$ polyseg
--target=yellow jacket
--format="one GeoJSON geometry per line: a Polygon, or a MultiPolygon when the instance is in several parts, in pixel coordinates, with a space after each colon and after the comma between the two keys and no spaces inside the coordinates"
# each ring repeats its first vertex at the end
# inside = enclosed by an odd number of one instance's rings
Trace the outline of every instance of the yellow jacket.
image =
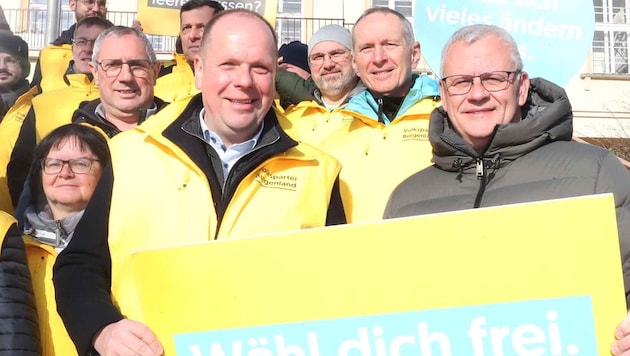
{"type": "Polygon", "coordinates": [[[33,97],[37,94],[38,90],[34,87],[18,98],[14,104],[9,110],[0,124],[0,210],[13,214],[14,208],[9,191],[7,180],[7,166],[9,162],[24,120],[31,107],[33,97]]]}
{"type": "Polygon", "coordinates": [[[401,111],[388,126],[374,118],[376,102],[367,90],[352,98],[349,104],[343,110],[346,114],[354,116],[354,120],[348,125],[339,129],[325,139],[318,147],[337,158],[343,166],[340,176],[341,193],[348,223],[381,220],[386,204],[391,193],[398,184],[411,175],[431,164],[431,146],[428,140],[428,128],[430,112],[441,103],[437,100],[438,91],[437,85],[427,78],[419,77],[402,105],[401,111]]]}
{"type": "Polygon", "coordinates": [[[154,95],[159,98],[167,102],[171,102],[189,98],[199,93],[201,91],[195,87],[195,82],[193,70],[188,63],[185,55],[181,54],[173,53],[175,64],[168,68],[171,68],[171,72],[158,78],[154,90],[154,95]]]}
{"type": "Polygon", "coordinates": [[[54,247],[44,244],[29,236],[24,236],[25,248],[32,280],[39,320],[40,333],[43,356],[51,356],[55,355],[64,356],[68,356],[77,355],[76,348],[71,340],[61,319],[57,312],[55,298],[55,293],[52,278],[52,269],[58,254],[54,247]]]}
{"type": "Polygon", "coordinates": [[[84,101],[89,101],[99,97],[99,90],[95,83],[89,79],[87,75],[83,74],[69,74],[66,77],[70,84],[63,88],[42,93],[33,99],[33,107],[36,120],[36,141],[38,142],[51,131],[60,126],[70,123],[74,112],[78,108],[80,103],[84,101]]]}
{"type": "Polygon", "coordinates": [[[314,101],[303,101],[286,109],[284,113],[289,121],[280,121],[283,128],[288,131],[291,131],[300,142],[305,142],[312,145],[317,146],[325,139],[334,132],[348,126],[353,121],[353,116],[350,112],[346,111],[341,108],[336,108],[331,111],[314,101]]]}
{"type": "Polygon", "coordinates": [[[131,252],[138,249],[161,247],[190,243],[249,236],[258,234],[325,226],[332,191],[340,169],[339,163],[332,157],[308,145],[295,143],[284,134],[270,114],[265,121],[265,130],[261,136],[261,142],[268,137],[275,137],[274,141],[257,149],[259,153],[269,152],[270,157],[254,161],[245,155],[232,170],[229,177],[236,176],[236,171],[242,170],[242,180],[224,184],[224,193],[233,192],[220,223],[215,205],[225,202],[215,202],[207,174],[214,174],[203,169],[180,147],[187,141],[195,142],[193,156],[207,158],[206,145],[201,139],[181,131],[183,126],[197,118],[201,103],[200,97],[195,97],[183,113],[186,102],[172,103],[136,129],[119,134],[110,141],[114,179],[109,216],[109,244],[112,260],[112,294],[123,314],[132,319],[143,320],[131,266],[131,252]],[[168,137],[174,131],[181,143],[176,144],[168,137]]]}
{"type": "Polygon", "coordinates": [[[39,57],[41,72],[41,80],[40,85],[42,92],[63,88],[67,86],[66,82],[64,80],[64,75],[72,58],[72,45],[68,44],[64,44],[60,45],[50,45],[42,49],[39,57]]]}

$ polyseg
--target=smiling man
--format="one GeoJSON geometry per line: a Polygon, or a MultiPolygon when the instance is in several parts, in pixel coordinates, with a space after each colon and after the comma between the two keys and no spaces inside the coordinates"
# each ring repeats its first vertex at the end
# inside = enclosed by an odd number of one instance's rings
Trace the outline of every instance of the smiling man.
{"type": "Polygon", "coordinates": [[[8,110],[21,95],[28,91],[29,87],[27,79],[30,69],[30,64],[28,58],[28,45],[21,37],[16,36],[9,32],[0,32],[0,104],[5,110],[0,112],[0,122],[8,110]]]}
{"type": "Polygon", "coordinates": [[[73,59],[71,48],[76,31],[77,24],[85,18],[92,17],[99,17],[105,19],[107,12],[107,0],[69,0],[68,3],[70,8],[74,13],[77,22],[67,29],[63,31],[59,37],[50,45],[42,49],[36,65],[31,85],[39,87],[42,92],[63,88],[65,85],[63,78],[64,71],[66,70],[69,61],[73,59]]]}
{"type": "Polygon", "coordinates": [[[295,134],[299,140],[316,146],[331,133],[350,122],[354,118],[341,110],[348,102],[351,97],[365,89],[354,71],[352,64],[352,37],[348,30],[338,25],[332,24],[321,28],[313,35],[308,45],[308,59],[311,70],[312,79],[317,86],[313,94],[313,100],[301,102],[294,106],[290,106],[284,113],[290,122],[281,121],[284,127],[295,134]]]}
{"type": "MultiPolygon", "coordinates": [[[[430,139],[433,149],[433,165],[413,175],[397,187],[391,197],[385,213],[386,218],[409,216],[604,193],[614,193],[621,256],[618,266],[623,268],[627,302],[630,306],[630,175],[613,153],[599,147],[572,142],[572,115],[571,106],[564,89],[541,78],[531,78],[524,70],[517,44],[507,31],[499,27],[484,25],[465,26],[453,34],[444,47],[442,56],[440,89],[444,105],[432,113],[430,121],[430,139]]],[[[616,356],[629,348],[630,316],[616,335],[620,339],[627,337],[615,346],[616,356]]]]}
{"type": "MultiPolygon", "coordinates": [[[[174,102],[138,127],[110,141],[112,164],[105,170],[94,195],[70,243],[57,260],[54,277],[59,312],[80,354],[87,354],[93,347],[102,355],[159,355],[163,351],[159,341],[144,321],[131,266],[131,252],[137,249],[164,247],[315,227],[346,222],[336,180],[341,166],[335,159],[313,147],[293,141],[280,127],[273,109],[274,81],[277,70],[277,38],[274,30],[259,14],[245,10],[228,10],[214,17],[205,27],[199,55],[195,57],[195,81],[202,92],[187,101],[174,102]]],[[[100,64],[105,72],[111,69],[101,59],[100,64]]],[[[126,58],[125,71],[130,59],[126,58]]]]}
{"type": "Polygon", "coordinates": [[[121,26],[114,26],[101,33],[96,40],[92,57],[92,61],[88,64],[100,93],[101,98],[85,103],[73,114],[72,122],[87,123],[100,128],[108,137],[112,137],[120,132],[134,128],[163,107],[165,103],[154,95],[154,87],[160,67],[151,44],[147,37],[138,29],[121,26]]]}
{"type": "MultiPolygon", "coordinates": [[[[353,64],[357,74],[367,89],[353,96],[342,110],[342,115],[353,117],[348,124],[342,126],[325,139],[319,147],[336,157],[344,165],[340,175],[342,197],[349,222],[380,220],[391,191],[403,180],[415,172],[429,165],[431,149],[427,137],[429,113],[439,104],[438,82],[424,75],[416,75],[412,73],[420,58],[420,45],[414,38],[411,23],[401,14],[388,8],[377,7],[365,11],[357,21],[353,29],[353,64]]],[[[327,66],[333,66],[326,57],[327,66]]]]}

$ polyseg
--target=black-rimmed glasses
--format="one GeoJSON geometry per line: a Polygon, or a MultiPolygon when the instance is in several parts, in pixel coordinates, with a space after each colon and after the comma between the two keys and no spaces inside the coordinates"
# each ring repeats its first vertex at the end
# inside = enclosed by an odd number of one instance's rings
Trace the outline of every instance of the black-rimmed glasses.
{"type": "Polygon", "coordinates": [[[90,172],[92,167],[93,162],[99,162],[99,159],[87,158],[81,158],[66,160],[57,159],[51,158],[43,160],[41,164],[43,172],[46,174],[57,174],[61,172],[65,164],[67,164],[72,172],[76,174],[86,174],[90,172]]]}

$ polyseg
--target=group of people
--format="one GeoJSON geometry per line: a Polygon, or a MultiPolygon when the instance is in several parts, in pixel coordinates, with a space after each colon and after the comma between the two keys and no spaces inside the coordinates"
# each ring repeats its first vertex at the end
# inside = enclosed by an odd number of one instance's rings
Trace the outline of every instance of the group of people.
{"type": "MultiPolygon", "coordinates": [[[[144,319],[131,268],[131,251],[325,226],[600,193],[614,193],[626,295],[630,306],[630,175],[610,151],[572,142],[572,110],[564,89],[541,78],[531,78],[524,68],[515,41],[504,29],[489,25],[467,25],[453,34],[443,49],[439,80],[412,72],[422,55],[409,20],[388,7],[367,9],[356,22],[352,31],[336,25],[323,26],[303,47],[307,62],[295,61],[310,76],[290,76],[293,51],[281,55],[275,30],[260,15],[243,9],[225,11],[216,0],[190,0],[181,7],[180,53],[176,53],[170,66],[162,67],[141,28],[115,26],[105,19],[104,0],[69,0],[79,22],[63,34],[70,39],[42,52],[37,71],[39,83],[17,96],[0,125],[0,185],[2,251],[0,257],[0,290],[14,290],[16,295],[1,294],[0,327],[20,336],[0,335],[0,354],[159,355],[164,352],[160,342],[144,319]],[[64,50],[70,50],[71,59],[55,66],[64,50]]],[[[6,42],[0,42],[0,89],[23,85],[6,86],[7,72],[26,72],[15,50],[2,52],[6,42]]],[[[630,354],[630,316],[617,327],[612,355],[630,354]]]]}

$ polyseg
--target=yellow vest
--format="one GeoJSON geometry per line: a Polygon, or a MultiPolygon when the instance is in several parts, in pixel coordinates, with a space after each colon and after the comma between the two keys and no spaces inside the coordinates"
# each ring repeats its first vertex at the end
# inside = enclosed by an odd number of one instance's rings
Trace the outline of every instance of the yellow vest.
{"type": "Polygon", "coordinates": [[[143,320],[131,264],[131,252],[135,250],[211,241],[216,238],[224,239],[324,226],[332,189],[341,166],[335,159],[311,146],[302,144],[275,155],[252,170],[239,184],[219,226],[209,183],[203,171],[177,146],[163,136],[162,131],[181,113],[187,102],[174,102],[133,130],[121,133],[110,141],[114,179],[109,221],[109,244],[112,260],[112,294],[123,314],[132,319],[143,320]]]}
{"type": "Polygon", "coordinates": [[[286,109],[285,114],[291,125],[286,125],[286,121],[281,121],[283,129],[292,131],[300,142],[305,142],[317,146],[334,132],[349,126],[352,121],[354,116],[341,108],[337,108],[331,111],[314,101],[304,101],[286,109]]]}
{"type": "Polygon", "coordinates": [[[31,107],[33,97],[37,94],[38,90],[34,87],[18,98],[14,104],[9,110],[0,124],[0,210],[13,214],[14,209],[8,187],[7,180],[7,166],[9,162],[23,122],[31,107]]]}
{"type": "Polygon", "coordinates": [[[154,95],[159,98],[167,102],[171,102],[189,98],[199,93],[201,91],[195,87],[195,80],[193,71],[186,59],[186,56],[181,54],[173,53],[175,64],[172,69],[172,72],[163,76],[158,78],[154,90],[154,95]]]}
{"type": "Polygon", "coordinates": [[[64,44],[60,45],[49,45],[41,50],[39,58],[42,78],[40,85],[42,92],[63,88],[67,86],[64,80],[64,75],[72,58],[72,46],[69,44],[64,44]]]}
{"type": "Polygon", "coordinates": [[[24,236],[25,248],[35,296],[39,320],[40,334],[43,356],[68,356],[77,355],[76,348],[71,340],[61,319],[57,312],[55,298],[55,292],[52,278],[53,266],[56,260],[58,254],[54,247],[44,244],[29,236],[24,236]]]}
{"type": "Polygon", "coordinates": [[[432,149],[428,139],[428,129],[430,113],[440,103],[430,98],[425,98],[416,103],[387,126],[373,119],[355,112],[346,112],[356,117],[346,128],[342,128],[327,137],[318,147],[336,157],[341,163],[343,168],[340,174],[340,189],[348,222],[362,222],[382,219],[386,204],[391,193],[398,184],[414,173],[430,165],[432,156],[432,149]]]}
{"type": "Polygon", "coordinates": [[[71,123],[72,115],[81,102],[93,100],[99,97],[99,91],[93,80],[91,82],[86,74],[71,74],[66,76],[70,85],[63,88],[42,93],[34,98],[32,102],[36,120],[36,141],[38,142],[49,133],[56,128],[65,124],[71,123]]]}

